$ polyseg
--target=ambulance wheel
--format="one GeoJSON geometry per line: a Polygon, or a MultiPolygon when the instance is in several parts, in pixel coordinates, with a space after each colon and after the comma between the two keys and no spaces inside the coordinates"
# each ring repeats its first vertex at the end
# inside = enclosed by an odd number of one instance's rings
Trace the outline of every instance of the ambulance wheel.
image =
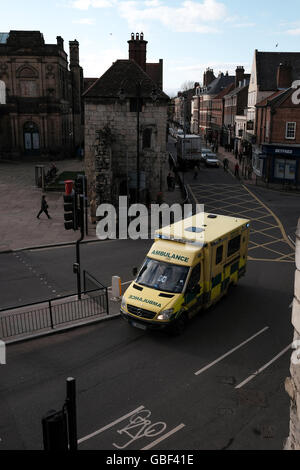
{"type": "Polygon", "coordinates": [[[188,318],[186,314],[182,314],[179,318],[175,320],[173,324],[170,328],[170,334],[173,336],[178,336],[182,334],[185,330],[188,322],[188,318]]]}

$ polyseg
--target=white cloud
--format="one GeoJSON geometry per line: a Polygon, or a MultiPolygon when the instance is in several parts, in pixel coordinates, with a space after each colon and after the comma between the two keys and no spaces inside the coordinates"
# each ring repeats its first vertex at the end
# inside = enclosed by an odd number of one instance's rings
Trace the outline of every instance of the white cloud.
{"type": "Polygon", "coordinates": [[[71,7],[82,10],[86,10],[90,7],[99,8],[108,8],[114,6],[115,2],[115,0],[73,0],[71,3],[71,7]]]}
{"type": "Polygon", "coordinates": [[[95,24],[95,19],[89,18],[82,18],[80,19],[71,21],[73,22],[71,23],[78,24],[87,25],[91,25],[95,24]]]}
{"type": "Polygon", "coordinates": [[[181,5],[177,7],[170,7],[162,4],[162,2],[148,0],[142,4],[137,1],[125,1],[119,3],[119,11],[121,16],[126,19],[131,29],[139,29],[150,21],[158,21],[168,28],[178,32],[187,32],[210,33],[217,32],[217,27],[211,24],[225,19],[227,14],[227,10],[224,4],[214,0],[203,0],[201,3],[190,0],[183,1],[181,5]]]}
{"type": "Polygon", "coordinates": [[[297,29],[291,29],[286,31],[286,34],[294,36],[296,36],[300,35],[300,28],[295,28],[297,29]]]}
{"type": "Polygon", "coordinates": [[[81,59],[80,63],[84,70],[84,76],[98,78],[104,74],[112,64],[115,61],[122,58],[123,52],[118,48],[112,48],[104,50],[99,49],[99,52],[95,53],[81,50],[81,59]]]}
{"type": "Polygon", "coordinates": [[[233,25],[233,27],[238,28],[248,28],[255,27],[256,25],[256,23],[252,23],[251,22],[247,23],[237,23],[233,25]]]}

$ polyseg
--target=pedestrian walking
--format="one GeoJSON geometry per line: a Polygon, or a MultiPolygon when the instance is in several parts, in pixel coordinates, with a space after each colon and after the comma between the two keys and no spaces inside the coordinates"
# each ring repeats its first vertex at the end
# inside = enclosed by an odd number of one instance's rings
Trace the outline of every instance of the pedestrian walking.
{"type": "Polygon", "coordinates": [[[48,205],[46,200],[45,195],[43,195],[41,201],[41,208],[37,216],[38,219],[43,212],[47,215],[48,219],[51,219],[48,212],[48,205]]]}
{"type": "Polygon", "coordinates": [[[197,164],[194,168],[194,180],[196,180],[198,176],[198,168],[197,164]]]}
{"type": "Polygon", "coordinates": [[[224,172],[227,172],[228,171],[229,163],[228,159],[226,158],[223,160],[224,172]]]}
{"type": "Polygon", "coordinates": [[[238,179],[239,177],[239,170],[240,168],[238,162],[237,162],[235,166],[235,175],[238,179]]]}

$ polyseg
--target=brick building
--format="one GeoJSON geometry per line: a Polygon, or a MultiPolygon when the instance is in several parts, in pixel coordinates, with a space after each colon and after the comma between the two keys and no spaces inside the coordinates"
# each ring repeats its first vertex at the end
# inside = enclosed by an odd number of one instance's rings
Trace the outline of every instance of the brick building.
{"type": "Polygon", "coordinates": [[[70,53],[70,63],[68,63],[68,57],[64,49],[64,40],[58,35],[56,44],[46,44],[40,31],[11,31],[7,33],[0,33],[0,82],[5,90],[5,104],[0,104],[0,158],[13,159],[24,159],[36,156],[40,159],[69,157],[74,155],[75,148],[83,142],[83,118],[81,94],[83,90],[83,73],[79,63],[79,44],[76,40],[69,43],[70,53]]]}
{"type": "Polygon", "coordinates": [[[204,74],[203,85],[196,88],[196,93],[193,99],[192,112],[192,128],[193,132],[210,138],[214,127],[212,120],[213,99],[215,98],[230,85],[235,81],[235,76],[229,76],[228,71],[226,74],[220,73],[216,79],[213,72],[211,69],[208,69],[204,74]]]}
{"type": "Polygon", "coordinates": [[[132,35],[129,44],[129,60],[118,60],[84,93],[85,111],[85,167],[88,180],[89,194],[93,216],[98,205],[104,202],[112,202],[117,205],[119,195],[129,195],[131,203],[137,199],[137,187],[140,187],[139,201],[145,201],[156,200],[158,192],[163,189],[165,180],[164,166],[167,156],[166,145],[167,115],[169,98],[162,90],[162,59],[156,64],[146,64],[146,42],[142,34],[137,36],[132,35]]]}
{"type": "Polygon", "coordinates": [[[255,166],[260,170],[260,176],[268,182],[281,183],[288,183],[294,185],[299,185],[300,181],[300,104],[292,98],[299,95],[300,89],[294,88],[289,88],[285,90],[279,90],[269,97],[256,105],[257,110],[256,123],[256,132],[257,146],[259,150],[258,161],[255,166]]]}

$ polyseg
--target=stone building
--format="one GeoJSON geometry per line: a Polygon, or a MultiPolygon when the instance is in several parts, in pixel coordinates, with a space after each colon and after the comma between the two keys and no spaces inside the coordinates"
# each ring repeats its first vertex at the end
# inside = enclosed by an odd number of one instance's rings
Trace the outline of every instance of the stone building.
{"type": "Polygon", "coordinates": [[[142,34],[136,36],[132,35],[129,44],[129,60],[118,60],[94,83],[83,93],[85,110],[85,169],[88,180],[89,196],[93,216],[98,205],[104,202],[110,202],[117,204],[119,195],[128,195],[131,203],[138,200],[142,202],[156,201],[159,192],[163,191],[165,179],[165,164],[167,157],[166,147],[167,115],[169,98],[162,90],[162,60],[157,64],[146,64],[146,43],[142,34]],[[140,190],[138,195],[138,186],[140,190]]]}
{"type": "Polygon", "coordinates": [[[292,323],[295,329],[294,336],[294,348],[295,350],[292,355],[290,371],[291,377],[287,378],[285,384],[285,388],[291,399],[290,414],[290,433],[285,445],[285,450],[300,450],[300,219],[299,219],[296,237],[296,264],[294,298],[292,318],[292,323]]]}
{"type": "Polygon", "coordinates": [[[83,73],[79,63],[79,44],[76,40],[69,43],[70,51],[70,61],[68,65],[68,57],[64,49],[64,40],[58,35],[56,44],[46,44],[40,31],[12,31],[8,33],[0,33],[0,82],[5,89],[5,103],[0,106],[0,158],[13,159],[24,159],[32,157],[57,159],[74,155],[76,146],[81,145],[83,138],[83,119],[81,94],[83,90],[83,73]]]}

